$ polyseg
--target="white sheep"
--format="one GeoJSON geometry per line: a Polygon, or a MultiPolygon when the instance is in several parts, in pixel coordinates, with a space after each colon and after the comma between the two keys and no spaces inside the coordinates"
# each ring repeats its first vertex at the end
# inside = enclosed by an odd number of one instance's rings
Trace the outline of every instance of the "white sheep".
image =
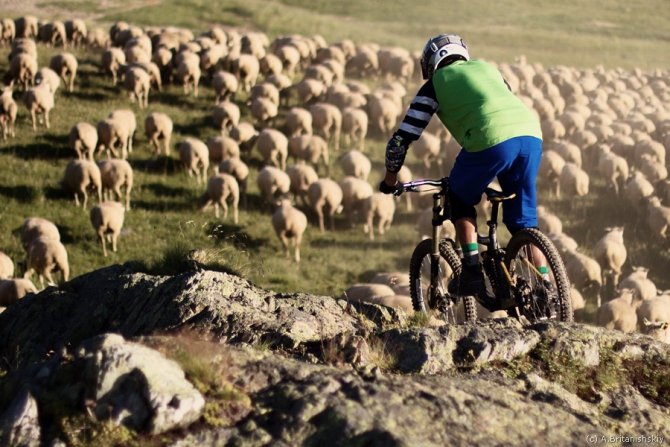
{"type": "Polygon", "coordinates": [[[310,185],[318,180],[318,176],[315,170],[308,165],[302,164],[298,164],[285,169],[291,181],[290,191],[295,197],[299,197],[304,205],[307,205],[307,192],[310,185]]]}
{"type": "Polygon", "coordinates": [[[137,123],[135,115],[133,111],[128,109],[118,109],[111,112],[107,118],[116,120],[122,124],[127,130],[127,141],[126,145],[128,153],[132,153],[134,136],[137,128],[137,123]]]}
{"type": "Polygon", "coordinates": [[[148,99],[150,88],[150,76],[145,69],[138,67],[130,67],[126,72],[123,86],[129,93],[132,102],[136,98],[140,109],[148,107],[148,99]]]}
{"type": "Polygon", "coordinates": [[[599,306],[595,315],[595,325],[611,329],[616,329],[625,332],[634,332],[637,328],[637,316],[635,308],[633,304],[633,291],[629,289],[625,289],[621,291],[620,296],[599,306]]]}
{"type": "Polygon", "coordinates": [[[313,131],[312,114],[306,109],[298,107],[293,107],[286,113],[285,122],[285,132],[288,137],[291,138],[304,134],[312,135],[313,131]]]}
{"type": "Polygon", "coordinates": [[[102,53],[101,58],[101,66],[105,73],[111,74],[113,79],[113,85],[117,85],[117,79],[120,67],[126,63],[126,57],[124,52],[120,48],[116,48],[112,47],[107,49],[102,53]]]}
{"type": "Polygon", "coordinates": [[[347,107],[342,110],[342,127],[341,131],[344,137],[345,145],[350,146],[351,142],[358,141],[360,146],[360,152],[364,152],[364,143],[368,128],[368,115],[364,110],[356,108],[347,107]]]}
{"type": "Polygon", "coordinates": [[[35,85],[39,85],[45,82],[48,82],[51,91],[54,96],[60,86],[60,77],[55,71],[48,67],[41,67],[37,72],[34,79],[35,85]]]}
{"type": "Polygon", "coordinates": [[[251,123],[241,122],[230,130],[229,134],[238,144],[242,153],[249,155],[259,135],[259,133],[251,123]]]}
{"type": "Polygon", "coordinates": [[[69,136],[69,146],[76,152],[79,159],[87,159],[91,161],[93,160],[93,156],[97,146],[98,140],[98,133],[96,127],[86,122],[79,122],[72,127],[69,136]]]}
{"type": "Polygon", "coordinates": [[[233,127],[239,124],[241,113],[238,105],[230,101],[225,100],[219,103],[218,103],[213,112],[213,121],[215,127],[221,130],[221,135],[223,135],[233,127]]]}
{"type": "Polygon", "coordinates": [[[146,117],[145,122],[145,134],[150,141],[156,148],[156,153],[160,154],[159,138],[163,140],[165,151],[165,155],[170,155],[170,142],[173,129],[173,123],[171,118],[166,114],[158,112],[153,112],[146,117]]]}
{"type": "Polygon", "coordinates": [[[537,206],[537,219],[538,227],[543,234],[556,233],[562,233],[563,228],[562,223],[559,217],[547,210],[545,206],[539,205],[541,206],[537,206]]]}
{"type": "Polygon", "coordinates": [[[27,251],[30,244],[36,238],[41,237],[54,239],[60,241],[60,234],[55,224],[45,219],[36,217],[32,217],[25,220],[19,229],[19,234],[22,247],[27,251]]]}
{"type": "Polygon", "coordinates": [[[369,122],[375,125],[377,130],[385,137],[388,136],[391,131],[396,125],[397,120],[401,112],[401,107],[392,99],[375,95],[371,95],[368,101],[366,108],[369,118],[369,122]]]}
{"type": "Polygon", "coordinates": [[[74,160],[67,164],[62,184],[65,188],[73,192],[76,206],[79,207],[79,194],[83,194],[84,199],[81,207],[85,209],[88,198],[87,189],[95,189],[98,197],[98,202],[102,202],[102,185],[100,169],[94,162],[87,160],[74,160]]]}
{"type": "Polygon", "coordinates": [[[126,208],[120,203],[112,201],[105,201],[91,208],[90,215],[90,221],[102,245],[103,255],[107,256],[105,237],[107,237],[107,241],[112,243],[112,251],[117,252],[117,240],[123,226],[125,212],[126,208]]]}
{"type": "Polygon", "coordinates": [[[301,135],[289,139],[288,146],[289,155],[296,161],[301,160],[311,163],[318,174],[318,164],[321,159],[325,166],[326,176],[329,172],[329,157],[327,143],[324,139],[317,135],[301,135]]]}
{"type": "Polygon", "coordinates": [[[629,176],[629,168],[626,159],[613,152],[601,154],[598,163],[598,171],[605,180],[607,188],[613,188],[616,194],[618,195],[621,187],[629,176]]]}
{"type": "Polygon", "coordinates": [[[643,199],[650,197],[654,194],[654,187],[644,176],[640,171],[634,171],[630,176],[624,188],[624,197],[636,210],[640,210],[644,205],[643,199]]]}
{"type": "Polygon", "coordinates": [[[50,110],[54,107],[54,96],[51,90],[48,82],[45,82],[28,90],[24,93],[23,100],[32,117],[33,129],[35,131],[37,130],[36,123],[36,113],[44,113],[46,127],[50,129],[49,114],[50,110]]]}
{"type": "Polygon", "coordinates": [[[256,84],[256,80],[259,74],[260,69],[260,65],[258,60],[255,56],[247,54],[241,54],[238,58],[232,61],[232,72],[236,74],[240,83],[240,87],[244,87],[245,92],[250,92],[252,86],[256,84]]]}
{"type": "Polygon", "coordinates": [[[569,280],[581,293],[588,289],[594,288],[596,293],[599,293],[602,285],[602,270],[599,263],[594,259],[575,250],[565,250],[562,254],[569,280]]]}
{"type": "Polygon", "coordinates": [[[619,283],[617,287],[620,290],[624,288],[634,290],[634,295],[638,306],[643,301],[656,297],[657,293],[657,289],[653,281],[652,281],[647,277],[649,269],[642,267],[634,267],[632,272],[619,283]]]}
{"type": "Polygon", "coordinates": [[[67,281],[69,276],[69,268],[67,251],[64,246],[60,241],[50,238],[38,237],[32,241],[27,250],[27,269],[24,275],[24,279],[29,279],[32,274],[37,273],[42,289],[44,286],[44,278],[46,278],[50,286],[55,284],[51,275],[55,271],[61,271],[63,283],[67,281]]]}
{"type": "Polygon", "coordinates": [[[606,233],[596,244],[593,251],[595,260],[601,265],[602,279],[602,283],[607,292],[607,287],[611,285],[610,289],[614,291],[614,287],[618,282],[622,267],[627,257],[627,252],[623,238],[624,227],[605,228],[606,233]]]}
{"type": "Polygon", "coordinates": [[[647,211],[648,209],[648,225],[653,235],[654,235],[662,241],[668,241],[670,238],[670,207],[661,205],[660,199],[655,196],[650,196],[648,199],[647,211]]]}
{"type": "Polygon", "coordinates": [[[67,47],[67,35],[64,23],[60,21],[54,21],[52,22],[41,23],[41,25],[38,32],[39,40],[43,42],[48,46],[55,47],[57,41],[60,40],[65,48],[67,47]]]}
{"type": "Polygon", "coordinates": [[[272,216],[272,225],[283,246],[286,258],[290,259],[289,246],[289,237],[295,249],[295,261],[300,263],[300,245],[305,231],[307,227],[307,218],[304,213],[291,205],[290,201],[285,199],[281,201],[279,206],[272,216]]]}
{"type": "Polygon", "coordinates": [[[259,98],[265,98],[270,100],[275,106],[279,107],[280,94],[278,88],[273,84],[269,82],[262,82],[262,83],[254,85],[251,89],[249,97],[247,101],[248,105],[252,103],[254,99],[259,98]]]}
{"type": "Polygon", "coordinates": [[[188,175],[192,177],[195,173],[197,184],[203,182],[209,166],[209,151],[206,144],[197,138],[187,137],[179,144],[179,155],[182,166],[188,171],[188,175]]]}
{"type": "Polygon", "coordinates": [[[378,226],[379,235],[383,235],[390,228],[395,212],[395,202],[393,196],[378,192],[373,194],[364,200],[361,207],[361,212],[366,218],[366,222],[364,225],[364,232],[370,234],[370,240],[374,240],[374,230],[373,221],[376,216],[379,219],[378,226]]]}
{"type": "Polygon", "coordinates": [[[90,49],[98,48],[103,49],[107,48],[109,45],[109,37],[105,30],[98,28],[94,28],[89,30],[85,39],[87,47],[90,49]]]}
{"type": "Polygon", "coordinates": [[[281,131],[274,129],[265,129],[260,132],[256,142],[256,146],[265,164],[270,164],[283,170],[286,168],[286,162],[288,155],[288,139],[281,131]]]}
{"type": "Polygon", "coordinates": [[[272,125],[273,122],[278,113],[278,107],[272,100],[262,97],[253,99],[250,106],[251,115],[261,128],[265,128],[272,125]]]}
{"type": "Polygon", "coordinates": [[[348,176],[340,180],[339,184],[343,193],[342,206],[345,213],[352,228],[355,226],[355,217],[357,213],[362,211],[364,201],[374,193],[372,186],[368,182],[351,176],[348,176]]]}
{"type": "Polygon", "coordinates": [[[71,41],[73,47],[81,46],[83,42],[87,39],[88,35],[87,28],[85,22],[81,19],[72,19],[64,22],[65,29],[66,31],[67,39],[71,41]]]}
{"type": "Polygon", "coordinates": [[[232,202],[233,212],[233,220],[236,225],[238,222],[238,214],[240,194],[239,184],[234,176],[226,173],[221,172],[212,176],[208,179],[206,191],[198,198],[197,205],[200,210],[205,211],[214,202],[215,216],[218,220],[219,214],[219,206],[223,207],[223,220],[226,219],[228,212],[228,201],[232,202]]]}
{"type": "Polygon", "coordinates": [[[245,209],[247,205],[247,199],[246,195],[247,187],[247,181],[249,173],[249,167],[238,157],[230,157],[232,158],[225,159],[219,164],[218,171],[220,173],[226,173],[232,175],[237,180],[239,187],[242,205],[245,209]]]}
{"type": "MultiPolygon", "coordinates": [[[[416,228],[418,235],[421,240],[425,239],[432,238],[432,233],[433,227],[432,223],[433,217],[433,208],[432,205],[422,211],[418,218],[416,228]]],[[[456,234],[455,232],[455,228],[451,220],[445,220],[442,225],[438,233],[439,239],[448,238],[455,239],[456,234]]]]}
{"type": "Polygon", "coordinates": [[[225,101],[233,99],[235,94],[239,88],[239,84],[237,79],[234,74],[224,71],[219,71],[212,77],[212,87],[214,90],[216,95],[215,102],[218,104],[222,98],[225,101]]]}
{"type": "Polygon", "coordinates": [[[339,298],[351,301],[373,302],[373,300],[382,298],[382,297],[395,295],[395,292],[389,285],[377,283],[358,283],[347,288],[339,298]]]}
{"type": "Polygon", "coordinates": [[[0,123],[3,129],[3,138],[6,142],[8,133],[13,139],[15,136],[15,123],[18,110],[18,107],[12,96],[12,91],[11,87],[5,87],[0,96],[0,123]]]}
{"type": "Polygon", "coordinates": [[[130,210],[130,194],[133,184],[133,171],[131,166],[126,160],[118,159],[108,159],[97,162],[100,171],[103,191],[103,195],[106,200],[111,200],[110,190],[114,192],[119,200],[121,199],[121,187],[125,187],[125,209],[130,210]]]}
{"type": "Polygon", "coordinates": [[[318,103],[310,106],[310,112],[312,115],[312,124],[314,133],[317,133],[323,136],[328,143],[333,142],[335,150],[339,150],[339,143],[342,124],[342,113],[337,106],[326,103],[318,103]]]}
{"type": "Polygon", "coordinates": [[[272,84],[278,89],[279,93],[280,103],[287,107],[289,103],[293,82],[289,77],[281,73],[268,76],[265,81],[272,84]]]}
{"type": "Polygon", "coordinates": [[[402,295],[405,291],[409,290],[410,281],[409,274],[400,272],[377,272],[370,281],[370,283],[381,284],[387,285],[393,289],[395,293],[402,295]]]}
{"type": "Polygon", "coordinates": [[[557,191],[557,197],[559,198],[564,194],[567,198],[572,199],[576,197],[582,197],[589,193],[589,177],[586,172],[574,164],[569,162],[566,162],[559,177],[559,188],[557,191]]]}
{"type": "Polygon", "coordinates": [[[666,322],[658,322],[652,323],[645,319],[643,323],[645,327],[645,334],[655,339],[664,343],[670,344],[670,325],[666,322]]]}
{"type": "Polygon", "coordinates": [[[316,181],[310,185],[307,191],[307,195],[311,206],[318,216],[320,231],[325,234],[324,215],[324,211],[327,206],[331,231],[335,231],[334,215],[341,207],[343,196],[342,189],[338,183],[328,178],[324,178],[316,181]]]}
{"type": "Polygon", "coordinates": [[[0,307],[6,307],[12,305],[25,296],[30,293],[37,293],[37,289],[31,281],[27,279],[7,279],[5,280],[0,280],[0,307]]]}
{"type": "Polygon", "coordinates": [[[97,123],[98,144],[98,153],[102,152],[103,148],[106,152],[109,159],[110,155],[110,151],[115,157],[119,157],[119,153],[117,150],[117,146],[120,148],[120,159],[126,159],[128,155],[128,144],[129,138],[127,126],[120,120],[108,118],[97,123]]]}
{"type": "Polygon", "coordinates": [[[240,149],[238,143],[232,138],[225,136],[217,136],[210,138],[207,142],[207,146],[209,153],[209,158],[210,166],[213,166],[216,170],[222,161],[229,158],[240,158],[240,149]]]}
{"type": "Polygon", "coordinates": [[[184,89],[184,93],[188,95],[192,88],[196,99],[198,96],[198,87],[201,75],[201,70],[199,64],[199,60],[185,59],[178,65],[177,72],[177,78],[183,83],[184,89]]]}
{"type": "Polygon", "coordinates": [[[322,100],[326,92],[326,87],[323,82],[315,79],[304,79],[293,87],[297,93],[299,104],[303,106],[308,106],[322,100]]]}
{"type": "Polygon", "coordinates": [[[49,67],[67,82],[69,91],[72,93],[78,67],[78,63],[76,57],[71,53],[60,53],[51,57],[49,63],[49,67]]]}
{"type": "Polygon", "coordinates": [[[14,264],[11,258],[5,253],[0,251],[0,279],[8,279],[12,277],[14,273],[14,264]]]}
{"type": "Polygon", "coordinates": [[[561,174],[562,170],[565,165],[565,160],[556,152],[550,149],[543,150],[538,175],[538,179],[545,179],[553,187],[550,191],[557,196],[560,194],[559,178],[561,174]]]}
{"type": "Polygon", "coordinates": [[[341,156],[339,162],[343,171],[346,176],[351,176],[362,179],[367,181],[371,170],[371,163],[368,157],[356,150],[352,150],[341,156]]]}
{"type": "Polygon", "coordinates": [[[290,178],[287,173],[280,169],[272,166],[267,166],[259,171],[257,179],[257,184],[261,193],[261,196],[270,202],[280,198],[289,192],[291,183],[290,178]]]}

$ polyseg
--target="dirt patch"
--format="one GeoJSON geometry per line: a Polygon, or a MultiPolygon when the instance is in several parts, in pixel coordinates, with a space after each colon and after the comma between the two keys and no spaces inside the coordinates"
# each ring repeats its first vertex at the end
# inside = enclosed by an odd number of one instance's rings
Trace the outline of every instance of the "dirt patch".
{"type": "Polygon", "coordinates": [[[591,24],[591,25],[602,28],[616,28],[621,27],[618,25],[610,22],[602,21],[594,21],[589,23],[591,24]]]}

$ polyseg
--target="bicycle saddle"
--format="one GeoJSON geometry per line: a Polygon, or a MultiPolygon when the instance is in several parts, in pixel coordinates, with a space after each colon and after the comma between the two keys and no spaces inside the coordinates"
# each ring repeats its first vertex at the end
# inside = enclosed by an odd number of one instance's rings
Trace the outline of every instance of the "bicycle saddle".
{"type": "Polygon", "coordinates": [[[515,192],[508,196],[504,196],[502,192],[491,188],[487,188],[485,189],[485,193],[487,196],[487,200],[491,202],[500,202],[514,198],[516,196],[515,192]]]}

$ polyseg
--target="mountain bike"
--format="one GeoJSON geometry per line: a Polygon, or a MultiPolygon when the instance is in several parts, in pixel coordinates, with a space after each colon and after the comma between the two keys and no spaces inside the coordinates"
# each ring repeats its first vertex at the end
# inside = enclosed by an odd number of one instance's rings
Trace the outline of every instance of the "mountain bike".
{"type": "Polygon", "coordinates": [[[544,320],[573,321],[573,314],[569,280],[562,260],[556,248],[548,238],[536,228],[526,228],[515,233],[504,248],[498,243],[497,232],[499,208],[503,201],[513,199],[515,195],[506,196],[501,192],[491,188],[485,190],[486,197],[492,206],[490,219],[487,220],[488,235],[477,234],[477,243],[486,247],[480,254],[487,286],[496,298],[493,302],[474,296],[461,296],[449,294],[447,290],[447,281],[461,272],[461,248],[452,238],[439,238],[441,225],[450,218],[449,189],[449,178],[445,177],[438,180],[417,180],[399,184],[394,194],[399,195],[405,192],[426,192],[422,187],[431,187],[438,191],[433,194],[432,238],[421,241],[414,250],[410,262],[410,293],[415,311],[436,313],[441,318],[452,323],[477,320],[477,302],[491,312],[502,310],[512,317],[529,324],[544,320]],[[447,274],[450,269],[453,276],[447,274]]]}

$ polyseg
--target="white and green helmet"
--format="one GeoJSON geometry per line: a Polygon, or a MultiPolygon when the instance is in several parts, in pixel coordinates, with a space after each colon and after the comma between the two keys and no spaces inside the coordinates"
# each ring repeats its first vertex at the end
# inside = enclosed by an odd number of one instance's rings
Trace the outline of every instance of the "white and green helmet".
{"type": "Polygon", "coordinates": [[[420,61],[422,70],[423,79],[429,79],[434,73],[435,69],[442,60],[449,57],[461,57],[467,61],[470,57],[467,47],[459,36],[454,34],[443,34],[428,40],[423,50],[422,56],[420,61]]]}

